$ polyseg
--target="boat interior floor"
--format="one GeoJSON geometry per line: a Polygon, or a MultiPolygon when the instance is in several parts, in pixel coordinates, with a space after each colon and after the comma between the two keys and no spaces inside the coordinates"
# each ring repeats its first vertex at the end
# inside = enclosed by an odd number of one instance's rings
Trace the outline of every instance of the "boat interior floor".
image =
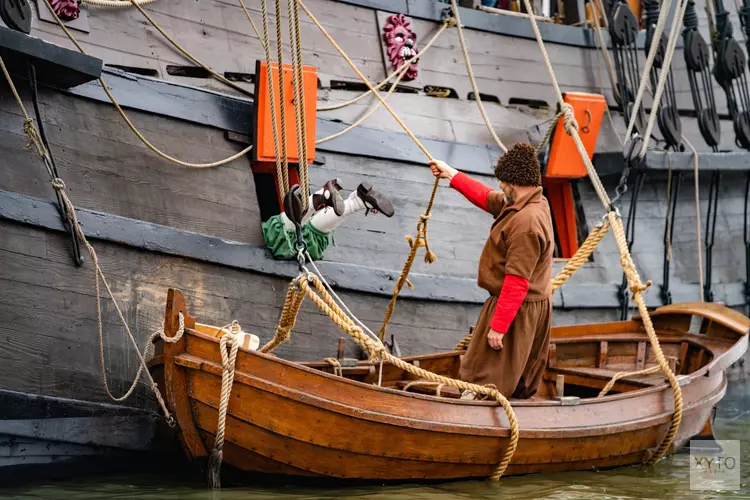
{"type": "MultiPolygon", "coordinates": [[[[551,400],[563,397],[595,398],[616,374],[620,374],[608,394],[622,393],[666,384],[667,380],[663,372],[657,369],[658,363],[645,333],[606,333],[552,339],[548,358],[548,364],[535,400],[551,400]],[[650,373],[635,374],[649,369],[653,368],[650,373]]],[[[381,369],[379,362],[341,358],[328,358],[322,362],[303,363],[308,367],[369,384],[379,384],[384,387],[440,397],[457,399],[461,397],[461,390],[450,386],[420,379],[385,362],[381,369]]],[[[732,340],[701,334],[662,331],[658,333],[662,350],[676,376],[688,375],[705,366],[717,356],[733,346],[732,340]]],[[[441,375],[457,379],[464,350],[403,358],[412,364],[441,375]]]]}

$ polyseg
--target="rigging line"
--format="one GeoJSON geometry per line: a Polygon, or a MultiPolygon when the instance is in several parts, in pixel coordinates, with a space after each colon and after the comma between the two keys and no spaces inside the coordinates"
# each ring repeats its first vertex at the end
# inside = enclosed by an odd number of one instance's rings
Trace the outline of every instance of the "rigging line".
{"type": "MultiPolygon", "coordinates": [[[[624,143],[615,123],[611,110],[605,98],[605,109],[612,131],[615,135],[621,147],[623,147],[624,143]]],[[[601,52],[597,51],[597,64],[599,75],[599,86],[600,92],[603,97],[605,96],[603,85],[603,77],[601,60],[602,56],[601,52]]],[[[615,82],[612,86],[613,95],[617,102],[619,93],[615,82]]]]}
{"type": "MultiPolygon", "coordinates": [[[[288,148],[287,141],[286,116],[285,83],[283,59],[283,42],[281,4],[281,0],[275,0],[275,12],[277,59],[279,74],[279,115],[281,138],[280,137],[282,161],[284,174],[284,195],[290,189],[289,175],[288,148]]],[[[265,3],[268,0],[261,0],[265,3]]],[[[266,41],[270,44],[270,39],[266,41]]]]}
{"type": "Polygon", "coordinates": [[[456,24],[459,41],[464,58],[465,64],[471,85],[474,92],[474,97],[483,119],[494,141],[503,152],[507,154],[507,149],[496,133],[483,104],[473,70],[467,45],[464,37],[463,28],[458,7],[456,0],[451,0],[452,9],[452,13],[456,20],[456,24]]]}
{"type": "MultiPolygon", "coordinates": [[[[593,12],[592,18],[594,19],[595,31],[597,35],[597,62],[600,55],[603,57],[608,74],[612,90],[615,100],[619,102],[619,91],[617,86],[617,82],[611,58],[608,51],[606,41],[603,36],[602,29],[599,22],[600,17],[606,18],[606,16],[600,16],[604,12],[603,10],[599,11],[599,7],[601,0],[597,0],[593,2],[590,2],[593,12]]],[[[600,88],[603,84],[600,79],[600,88]]],[[[623,141],[620,139],[621,145],[623,141]]],[[[603,89],[601,94],[604,94],[603,89]]]]}
{"type": "MultiPolygon", "coordinates": [[[[339,131],[326,137],[316,140],[315,145],[324,143],[344,135],[360,125],[376,112],[380,107],[381,102],[375,102],[366,112],[351,124],[339,131]]],[[[400,73],[397,78],[392,84],[388,92],[384,95],[384,99],[388,99],[397,88],[401,80],[408,70],[408,65],[400,73]]]]}
{"type": "MultiPolygon", "coordinates": [[[[272,68],[272,58],[270,48],[267,4],[266,0],[261,1],[263,36],[263,45],[267,64],[266,77],[268,89],[273,140],[278,188],[283,199],[289,189],[288,171],[282,163],[280,150],[278,122],[277,121],[275,87],[273,83],[272,68]]],[[[279,82],[282,83],[282,73],[280,65],[279,68],[279,82]]],[[[257,86],[261,82],[256,82],[257,86]]]]}
{"type": "Polygon", "coordinates": [[[699,181],[699,153],[689,140],[683,134],[682,139],[683,143],[691,150],[693,155],[694,177],[695,202],[696,214],[697,248],[698,267],[700,298],[701,303],[705,300],[704,291],[704,274],[703,257],[701,231],[701,212],[700,208],[699,181]]]}
{"type": "MultiPolygon", "coordinates": [[[[252,145],[227,158],[210,163],[192,163],[183,161],[166,154],[153,145],[138,129],[131,121],[107,86],[102,77],[98,77],[98,82],[122,118],[130,129],[143,144],[156,154],[164,159],[184,167],[193,168],[210,168],[220,166],[231,162],[245,155],[252,149],[252,145]]],[[[62,22],[52,8],[48,0],[42,0],[57,24],[61,28],[68,38],[83,55],[87,53],[62,22]]]]}
{"type": "MultiPolygon", "coordinates": [[[[95,290],[100,359],[100,372],[104,388],[108,396],[113,400],[118,402],[127,399],[134,391],[144,371],[151,388],[170,426],[174,426],[174,421],[148,368],[147,364],[127,323],[111,288],[98,262],[97,255],[93,247],[88,241],[77,219],[75,208],[66,193],[64,183],[58,176],[52,179],[52,185],[62,198],[69,221],[77,236],[87,249],[94,267],[95,280],[95,290]],[[129,389],[122,397],[114,396],[110,390],[106,375],[104,355],[103,328],[100,291],[100,280],[104,285],[121,322],[135,350],[140,362],[139,368],[129,389]]],[[[39,156],[45,164],[49,161],[49,152],[42,141],[22,101],[15,85],[2,57],[0,55],[0,68],[7,82],[24,118],[24,130],[39,156]]]]}
{"type": "Polygon", "coordinates": [[[299,20],[299,10],[295,0],[288,0],[288,10],[291,52],[292,56],[292,79],[295,96],[294,106],[295,112],[297,141],[298,145],[298,169],[300,180],[302,185],[303,211],[307,211],[309,203],[308,157],[305,103],[301,32],[299,20]]]}
{"type": "MultiPolygon", "coordinates": [[[[385,96],[386,100],[397,88],[399,83],[408,70],[411,64],[430,49],[439,36],[449,27],[447,23],[443,23],[427,44],[418,55],[412,57],[398,68],[394,75],[397,75],[397,78],[385,96]]],[[[368,119],[380,106],[380,102],[375,102],[368,111],[350,125],[338,132],[326,137],[316,140],[316,144],[321,144],[339,137],[350,131],[368,119]]]]}
{"type": "Polygon", "coordinates": [[[433,157],[422,143],[396,113],[388,103],[384,100],[382,96],[362,73],[357,67],[351,59],[331,36],[318,20],[301,0],[296,0],[299,5],[327,39],[342,56],[357,75],[362,80],[381,103],[389,112],[403,129],[430,161],[432,161],[433,157]]]}
{"type": "MultiPolygon", "coordinates": [[[[581,158],[584,162],[591,181],[599,197],[608,211],[607,215],[621,256],[621,265],[628,279],[632,295],[635,300],[646,332],[655,355],[662,370],[668,378],[674,397],[674,411],[670,427],[667,434],[650,460],[651,465],[658,460],[667,452],[673,441],[682,420],[683,404],[681,388],[664,355],[642,294],[650,286],[651,282],[643,283],[632,259],[619,213],[615,211],[581,140],[578,131],[578,125],[570,105],[564,102],[559,85],[536,20],[530,16],[530,21],[552,83],[557,95],[559,104],[564,109],[567,105],[565,126],[566,131],[574,140],[581,158]]],[[[531,0],[523,0],[528,11],[533,11],[531,0]]]]}
{"type": "Polygon", "coordinates": [[[235,84],[222,75],[200,61],[185,49],[168,34],[164,30],[157,22],[153,20],[146,10],[138,4],[137,0],[130,0],[131,4],[141,13],[154,28],[162,34],[166,40],[172,44],[175,49],[176,49],[191,61],[204,69],[214,76],[218,80],[230,87],[242,93],[251,97],[254,95],[247,90],[235,84]]]}
{"type": "Polygon", "coordinates": [[[257,27],[248,10],[243,0],[238,0],[244,12],[254,31],[258,39],[264,46],[268,43],[266,39],[262,38],[257,27]]]}
{"type": "MultiPolygon", "coordinates": [[[[657,120],[659,106],[665,87],[672,61],[680,34],[684,16],[689,4],[689,0],[681,0],[682,2],[678,11],[677,17],[673,22],[671,29],[667,47],[662,65],[662,71],[660,75],[646,130],[643,139],[643,143],[639,157],[641,159],[646,155],[648,144],[651,138],[651,133],[657,120]]],[[[658,39],[655,34],[654,39],[658,46],[658,39]]]]}
{"type": "MultiPolygon", "coordinates": [[[[672,4],[672,0],[665,0],[660,8],[660,11],[653,38],[657,43],[653,43],[649,51],[640,82],[637,94],[633,105],[632,112],[625,136],[626,140],[631,137],[634,129],[639,111],[649,80],[650,71],[653,64],[660,45],[658,42],[661,39],[669,13],[672,4]]],[[[662,67],[668,67],[671,60],[666,58],[662,67]]],[[[655,107],[652,105],[652,114],[655,107]]],[[[644,142],[648,139],[646,135],[644,142]]]]}
{"type": "MultiPolygon", "coordinates": [[[[29,81],[33,107],[38,126],[38,130],[41,142],[46,150],[46,154],[42,158],[51,181],[59,177],[57,166],[46,133],[45,127],[41,115],[39,102],[36,69],[34,64],[31,61],[27,61],[29,81]]],[[[69,233],[71,240],[74,263],[78,266],[82,266],[83,262],[80,250],[80,243],[72,227],[69,222],[70,218],[65,204],[60,192],[54,189],[58,204],[58,209],[64,225],[69,233]]]]}
{"type": "MultiPolygon", "coordinates": [[[[119,8],[125,8],[133,6],[131,0],[80,0],[84,3],[100,7],[119,8]]],[[[140,5],[144,5],[156,2],[158,0],[134,0],[140,5]]]]}
{"type": "MultiPolygon", "coordinates": [[[[415,61],[424,53],[434,40],[431,40],[417,55],[413,56],[398,67],[383,80],[375,86],[375,90],[379,90],[395,77],[397,77],[404,69],[409,67],[415,61]]],[[[372,93],[369,89],[358,96],[348,101],[328,106],[318,107],[317,112],[326,111],[333,111],[354,104],[372,93]]],[[[451,26],[446,26],[447,20],[442,26],[450,27],[451,26]]]]}

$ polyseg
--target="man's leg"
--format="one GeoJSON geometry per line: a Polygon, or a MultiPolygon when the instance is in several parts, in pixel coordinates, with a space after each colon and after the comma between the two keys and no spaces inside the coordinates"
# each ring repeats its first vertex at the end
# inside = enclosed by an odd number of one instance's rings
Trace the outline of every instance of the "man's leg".
{"type": "Polygon", "coordinates": [[[551,334],[551,326],[552,300],[549,298],[545,300],[531,303],[530,306],[537,318],[536,324],[534,329],[534,335],[532,347],[527,362],[520,380],[512,397],[523,399],[532,398],[537,392],[547,366],[548,356],[551,334]]]}

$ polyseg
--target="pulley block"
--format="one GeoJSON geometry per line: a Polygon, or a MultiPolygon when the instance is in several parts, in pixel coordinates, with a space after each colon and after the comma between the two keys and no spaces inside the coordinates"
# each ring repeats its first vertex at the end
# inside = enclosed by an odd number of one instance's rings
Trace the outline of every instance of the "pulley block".
{"type": "Polygon", "coordinates": [[[14,30],[27,34],[29,34],[31,29],[32,15],[31,9],[27,0],[0,0],[0,17],[6,26],[14,30]]]}

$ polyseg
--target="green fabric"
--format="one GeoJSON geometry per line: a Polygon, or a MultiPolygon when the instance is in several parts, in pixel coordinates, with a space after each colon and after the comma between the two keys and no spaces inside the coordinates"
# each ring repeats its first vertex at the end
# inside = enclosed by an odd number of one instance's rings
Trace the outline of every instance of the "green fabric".
{"type": "MultiPolygon", "coordinates": [[[[295,248],[296,236],[295,231],[286,229],[280,215],[275,215],[262,224],[262,228],[264,239],[266,246],[271,252],[274,258],[278,260],[291,260],[296,259],[296,252],[295,248]]],[[[316,229],[309,221],[302,226],[302,235],[306,244],[307,250],[313,260],[319,260],[330,243],[330,234],[316,229]]]]}

